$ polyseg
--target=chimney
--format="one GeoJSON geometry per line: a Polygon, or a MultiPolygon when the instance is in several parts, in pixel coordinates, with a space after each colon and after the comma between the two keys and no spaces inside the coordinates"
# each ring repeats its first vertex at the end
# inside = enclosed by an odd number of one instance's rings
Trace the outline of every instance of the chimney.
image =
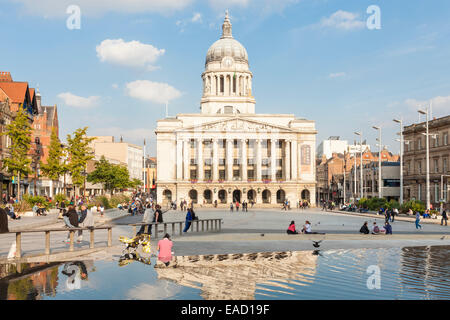
{"type": "Polygon", "coordinates": [[[11,76],[10,72],[6,72],[0,71],[0,82],[13,82],[13,80],[11,76]]]}

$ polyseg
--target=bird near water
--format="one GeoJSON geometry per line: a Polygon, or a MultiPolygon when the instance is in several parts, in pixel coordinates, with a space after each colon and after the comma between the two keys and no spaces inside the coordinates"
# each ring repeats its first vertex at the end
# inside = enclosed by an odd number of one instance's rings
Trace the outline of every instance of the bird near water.
{"type": "Polygon", "coordinates": [[[313,246],[316,248],[319,248],[320,246],[320,242],[321,244],[322,240],[318,241],[311,241],[313,242],[313,246]]]}

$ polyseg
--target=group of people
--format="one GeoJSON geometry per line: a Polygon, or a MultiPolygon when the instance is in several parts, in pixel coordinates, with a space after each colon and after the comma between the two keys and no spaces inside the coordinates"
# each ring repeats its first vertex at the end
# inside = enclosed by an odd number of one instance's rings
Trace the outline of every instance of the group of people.
{"type": "MultiPolygon", "coordinates": [[[[235,207],[236,211],[239,211],[240,204],[239,201],[235,201],[235,203],[231,202],[230,205],[230,212],[233,212],[235,207]]],[[[242,212],[248,212],[248,203],[245,199],[242,203],[242,212]]]]}
{"type": "Polygon", "coordinates": [[[291,221],[291,222],[287,230],[286,229],[287,234],[297,234],[301,233],[306,234],[317,234],[317,232],[312,232],[311,225],[311,223],[307,220],[306,219],[305,223],[300,231],[296,230],[295,221],[291,221]]]}
{"type": "Polygon", "coordinates": [[[333,210],[336,206],[335,202],[331,200],[325,201],[326,200],[321,200],[321,203],[322,211],[333,210]]]}
{"type": "Polygon", "coordinates": [[[308,200],[302,199],[297,202],[297,208],[304,209],[302,210],[309,208],[310,206],[310,202],[309,204],[308,200]]]}
{"type": "Polygon", "coordinates": [[[371,230],[369,230],[368,224],[367,220],[360,229],[360,233],[363,234],[368,234],[370,233],[375,235],[380,234],[392,234],[392,227],[389,223],[389,221],[385,221],[385,225],[381,228],[379,228],[376,222],[373,222],[373,224],[371,228],[371,230]]]}
{"type": "MultiPolygon", "coordinates": [[[[89,228],[94,227],[94,218],[93,214],[92,209],[88,209],[86,205],[82,204],[82,205],[78,207],[78,212],[76,207],[72,205],[69,205],[67,211],[63,211],[63,217],[66,227],[71,228],[89,228]]],[[[77,242],[81,244],[83,235],[82,237],[83,230],[78,230],[78,237],[77,242]]],[[[63,241],[70,242],[70,232],[69,232],[66,240],[63,241]]]]}

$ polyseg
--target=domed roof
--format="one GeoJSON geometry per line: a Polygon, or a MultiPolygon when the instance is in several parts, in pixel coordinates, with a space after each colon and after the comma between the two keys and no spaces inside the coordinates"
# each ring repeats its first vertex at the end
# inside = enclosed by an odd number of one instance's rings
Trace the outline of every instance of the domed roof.
{"type": "Polygon", "coordinates": [[[222,37],[211,45],[211,46],[208,50],[206,57],[206,64],[212,61],[222,61],[223,58],[227,56],[232,57],[236,61],[243,62],[248,64],[248,56],[247,52],[245,48],[240,42],[236,40],[232,37],[232,33],[231,24],[228,15],[228,10],[226,14],[223,26],[222,25],[223,32],[222,37]]]}
{"type": "Polygon", "coordinates": [[[221,61],[226,56],[233,57],[234,60],[243,62],[248,63],[248,55],[246,50],[244,46],[238,41],[233,38],[223,38],[216,41],[208,50],[206,58],[206,63],[213,61],[221,61]]]}

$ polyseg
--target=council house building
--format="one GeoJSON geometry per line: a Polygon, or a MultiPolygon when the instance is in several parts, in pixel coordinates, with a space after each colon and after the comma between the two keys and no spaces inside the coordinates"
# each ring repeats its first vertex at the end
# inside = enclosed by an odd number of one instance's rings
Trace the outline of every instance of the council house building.
{"type": "Polygon", "coordinates": [[[315,172],[315,148],[316,136],[315,121],[297,118],[292,114],[255,114],[255,99],[252,94],[252,73],[249,68],[248,54],[243,45],[232,37],[232,27],[227,12],[222,28],[222,36],[209,49],[206,56],[205,70],[202,74],[203,86],[203,95],[201,101],[201,114],[179,114],[175,117],[167,118],[157,121],[157,203],[183,200],[200,204],[228,204],[232,201],[253,201],[258,205],[277,205],[287,199],[294,205],[300,199],[305,199],[315,206],[316,185],[315,172]]]}

